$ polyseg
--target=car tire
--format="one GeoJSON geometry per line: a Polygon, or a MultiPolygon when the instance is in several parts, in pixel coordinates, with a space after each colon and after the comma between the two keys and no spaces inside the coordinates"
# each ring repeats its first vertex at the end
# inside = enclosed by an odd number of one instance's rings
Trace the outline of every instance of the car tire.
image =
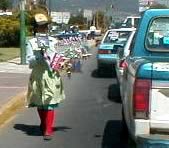
{"type": "Polygon", "coordinates": [[[102,75],[102,71],[101,68],[98,67],[97,70],[97,75],[100,76],[102,75]]]}
{"type": "Polygon", "coordinates": [[[102,72],[102,68],[99,63],[98,61],[97,63],[97,72],[98,76],[101,76],[102,72]]]}

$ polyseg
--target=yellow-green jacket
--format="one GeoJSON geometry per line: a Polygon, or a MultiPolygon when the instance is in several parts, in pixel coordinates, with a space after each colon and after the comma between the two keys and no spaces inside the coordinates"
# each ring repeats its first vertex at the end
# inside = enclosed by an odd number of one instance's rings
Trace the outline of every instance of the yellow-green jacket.
{"type": "Polygon", "coordinates": [[[40,52],[41,51],[36,49],[38,48],[33,49],[32,47],[35,47],[36,42],[35,41],[34,43],[35,39],[31,39],[33,40],[28,41],[27,46],[27,55],[29,55],[29,62],[30,66],[32,69],[28,86],[27,101],[29,107],[36,107],[34,106],[41,107],[45,107],[59,104],[59,103],[65,99],[64,88],[63,90],[63,85],[59,72],[50,70],[47,63],[46,62],[43,57],[40,57],[41,54],[37,54],[39,57],[34,57],[35,53],[31,58],[29,51],[32,50],[34,54],[35,50],[36,52],[40,52]],[[30,45],[31,43],[31,47],[30,45]]]}

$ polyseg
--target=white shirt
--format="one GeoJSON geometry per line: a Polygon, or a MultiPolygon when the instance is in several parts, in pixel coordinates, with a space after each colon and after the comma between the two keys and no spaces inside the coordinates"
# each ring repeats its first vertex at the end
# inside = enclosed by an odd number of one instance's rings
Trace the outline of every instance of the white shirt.
{"type": "MultiPolygon", "coordinates": [[[[34,54],[34,51],[38,50],[42,50],[38,47],[37,38],[35,37],[31,39],[26,42],[26,63],[31,65],[31,63],[32,65],[35,59],[36,61],[36,58],[34,54]]],[[[49,47],[51,51],[55,51],[55,47],[58,42],[57,39],[53,38],[55,37],[50,37],[49,35],[49,47]]]]}
{"type": "Polygon", "coordinates": [[[95,31],[96,29],[96,27],[95,26],[91,26],[90,29],[90,31],[95,31]]]}

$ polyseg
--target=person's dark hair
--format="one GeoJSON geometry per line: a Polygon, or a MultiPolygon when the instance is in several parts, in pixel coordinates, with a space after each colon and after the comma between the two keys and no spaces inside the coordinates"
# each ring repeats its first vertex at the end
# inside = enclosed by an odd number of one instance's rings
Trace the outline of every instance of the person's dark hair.
{"type": "Polygon", "coordinates": [[[36,36],[37,31],[38,33],[38,29],[39,27],[42,28],[48,28],[48,23],[41,25],[37,24],[35,20],[34,19],[33,28],[33,35],[36,36]]]}
{"type": "Polygon", "coordinates": [[[33,35],[35,36],[37,32],[37,29],[38,25],[35,20],[34,18],[32,25],[33,27],[33,35]]]}

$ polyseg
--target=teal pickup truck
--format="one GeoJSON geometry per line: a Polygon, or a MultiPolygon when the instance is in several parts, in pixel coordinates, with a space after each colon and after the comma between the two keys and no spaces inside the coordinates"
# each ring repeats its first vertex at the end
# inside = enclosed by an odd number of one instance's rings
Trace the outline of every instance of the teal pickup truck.
{"type": "Polygon", "coordinates": [[[169,9],[148,9],[142,16],[138,29],[130,46],[130,53],[124,62],[125,64],[122,82],[121,91],[122,109],[123,123],[125,130],[123,131],[128,131],[129,137],[137,143],[138,147],[143,148],[169,148],[169,9]]]}

